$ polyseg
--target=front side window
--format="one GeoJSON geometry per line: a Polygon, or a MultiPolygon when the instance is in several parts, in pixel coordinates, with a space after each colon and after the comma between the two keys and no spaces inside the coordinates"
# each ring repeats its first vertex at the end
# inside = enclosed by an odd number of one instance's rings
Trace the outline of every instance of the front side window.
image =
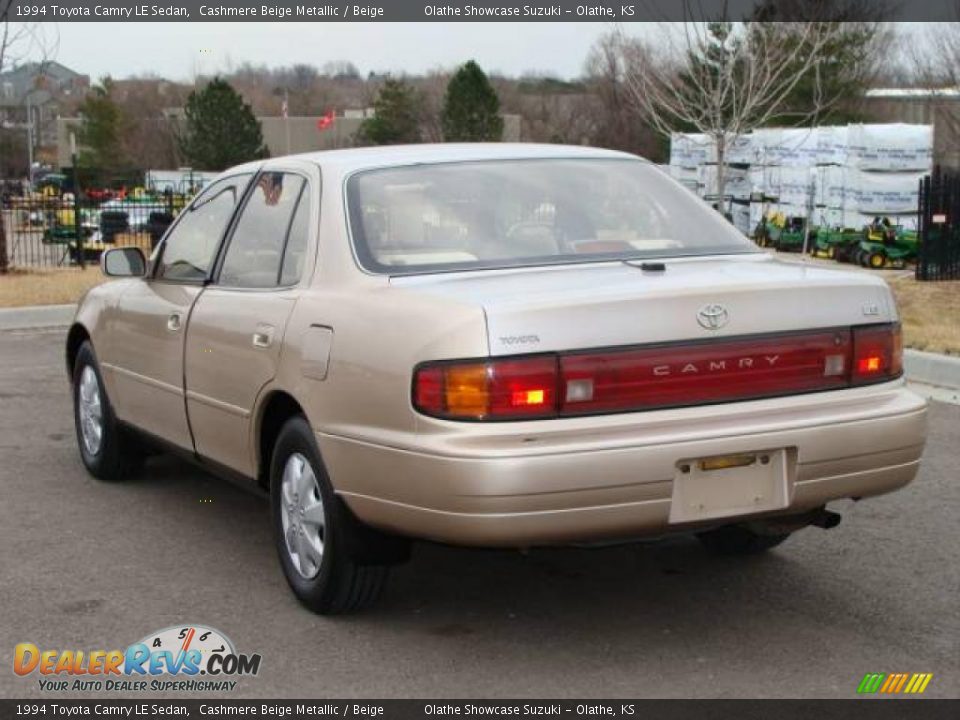
{"type": "Polygon", "coordinates": [[[158,264],[157,277],[167,280],[199,282],[207,278],[218,247],[238,201],[250,179],[250,173],[225,178],[209,186],[184,213],[165,239],[158,264]]]}
{"type": "Polygon", "coordinates": [[[276,287],[280,281],[281,267],[284,261],[284,249],[295,211],[305,183],[303,178],[294,174],[278,172],[265,172],[260,175],[241,213],[229,243],[220,272],[219,284],[228,287],[261,288],[276,287]]]}
{"type": "Polygon", "coordinates": [[[618,259],[747,252],[756,248],[709,207],[663,175],[655,166],[641,161],[610,159],[546,159],[461,162],[380,169],[356,173],[346,183],[352,237],[360,263],[370,271],[391,274],[618,259]]]}

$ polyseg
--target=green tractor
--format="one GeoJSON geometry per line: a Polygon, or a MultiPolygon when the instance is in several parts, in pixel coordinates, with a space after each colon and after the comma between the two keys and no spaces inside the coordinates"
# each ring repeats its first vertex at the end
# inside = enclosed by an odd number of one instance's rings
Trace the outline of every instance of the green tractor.
{"type": "Polygon", "coordinates": [[[798,217],[787,218],[781,213],[776,213],[766,218],[761,220],[754,232],[754,239],[760,247],[771,247],[779,251],[790,252],[802,252],[804,244],[805,222],[804,218],[798,217]]]}
{"type": "MultiPolygon", "coordinates": [[[[56,211],[49,213],[49,219],[41,241],[45,244],[55,244],[68,245],[76,239],[78,230],[76,222],[75,210],[73,205],[65,205],[56,211]]],[[[89,211],[81,209],[79,230],[83,238],[89,237],[97,227],[89,211]]]]}
{"type": "Polygon", "coordinates": [[[859,250],[860,244],[864,239],[865,235],[863,231],[850,228],[836,228],[820,227],[817,232],[810,252],[817,257],[834,259],[840,262],[852,262],[854,252],[859,250]]]}
{"type": "Polygon", "coordinates": [[[896,268],[903,268],[907,262],[915,260],[918,252],[919,240],[917,232],[905,229],[901,226],[893,226],[888,218],[876,217],[873,222],[864,229],[863,238],[854,252],[853,260],[863,266],[878,269],[887,267],[896,268]]]}

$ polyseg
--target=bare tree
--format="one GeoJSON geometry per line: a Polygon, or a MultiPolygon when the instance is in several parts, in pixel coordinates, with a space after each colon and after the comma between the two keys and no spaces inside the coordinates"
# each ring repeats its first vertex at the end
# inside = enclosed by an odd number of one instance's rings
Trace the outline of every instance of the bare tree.
{"type": "MultiPolygon", "coordinates": [[[[664,27],[657,35],[657,47],[626,37],[618,30],[619,59],[626,87],[636,108],[653,127],[667,136],[674,130],[694,130],[705,135],[715,147],[717,167],[717,196],[722,204],[725,186],[724,167],[728,149],[736,139],[774,120],[792,119],[797,125],[813,121],[841,98],[825,94],[824,71],[825,48],[836,45],[844,30],[840,22],[764,22],[736,23],[699,21],[664,27]],[[787,100],[802,81],[813,84],[811,105],[799,111],[787,107],[787,100]]],[[[691,0],[685,0],[685,8],[689,9],[691,0]]]]}
{"type": "Polygon", "coordinates": [[[632,100],[632,93],[627,84],[623,51],[627,43],[619,32],[602,36],[594,45],[585,62],[585,77],[591,95],[601,110],[592,114],[596,124],[589,136],[589,144],[631,152],[653,159],[660,154],[656,134],[647,121],[637,122],[635,104],[632,100]]]}
{"type": "Polygon", "coordinates": [[[910,43],[907,52],[915,84],[920,85],[916,90],[916,101],[927,103],[930,120],[936,127],[935,137],[937,162],[960,168],[960,22],[924,24],[923,32],[910,43]]]}

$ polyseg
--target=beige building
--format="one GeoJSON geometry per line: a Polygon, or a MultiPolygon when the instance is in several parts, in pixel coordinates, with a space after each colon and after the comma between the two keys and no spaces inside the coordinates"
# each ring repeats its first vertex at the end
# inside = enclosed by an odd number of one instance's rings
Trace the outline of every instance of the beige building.
{"type": "MultiPolygon", "coordinates": [[[[354,137],[364,119],[372,110],[349,110],[337,115],[332,125],[321,130],[318,126],[318,117],[295,117],[265,116],[257,118],[261,124],[264,141],[272,157],[353,146],[354,137]]],[[[72,166],[70,134],[80,123],[79,118],[57,118],[57,163],[60,168],[72,166]]],[[[504,115],[503,142],[519,142],[521,137],[521,117],[517,115],[504,115]]],[[[167,117],[174,123],[183,114],[180,108],[166,112],[167,117]]]]}

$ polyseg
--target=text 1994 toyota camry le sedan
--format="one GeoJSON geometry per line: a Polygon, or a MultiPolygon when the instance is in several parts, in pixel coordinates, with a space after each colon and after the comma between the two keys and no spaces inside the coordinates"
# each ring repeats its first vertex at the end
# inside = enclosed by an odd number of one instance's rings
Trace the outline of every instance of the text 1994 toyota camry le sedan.
{"type": "Polygon", "coordinates": [[[352,610],[377,597],[390,564],[405,558],[410,537],[475,546],[515,547],[616,540],[690,531],[717,552],[737,553],[769,549],[803,526],[836,524],[827,502],[887,493],[913,480],[925,440],[925,403],[903,386],[897,309],[885,283],[870,276],[777,262],[737,233],[719,215],[652,165],[631,155],[594,149],[504,144],[420,146],[335,151],[259,162],[230,169],[202,191],[174,223],[147,263],[136,249],[113,249],[101,259],[107,275],[129,277],[93,289],[81,303],[67,343],[80,454],[93,476],[122,479],[156,445],[181,450],[209,467],[247,478],[270,491],[277,549],[287,578],[298,598],[319,613],[352,610]]]}

